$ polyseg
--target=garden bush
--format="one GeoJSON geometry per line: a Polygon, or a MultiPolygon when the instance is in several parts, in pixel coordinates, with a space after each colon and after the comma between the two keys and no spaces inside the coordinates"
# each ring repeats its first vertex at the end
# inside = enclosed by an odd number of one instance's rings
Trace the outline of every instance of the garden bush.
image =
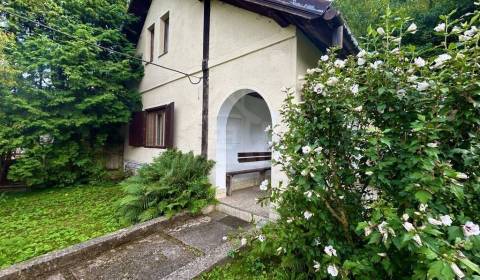
{"type": "Polygon", "coordinates": [[[321,57],[317,68],[308,70],[301,103],[296,102],[291,91],[282,112],[286,127],[275,129],[274,160],[288,176],[289,182],[273,187],[271,199],[277,206],[280,217],[277,224],[268,227],[252,242],[252,253],[268,267],[273,268],[289,279],[451,279],[480,279],[480,207],[480,53],[478,28],[480,11],[452,21],[446,15],[433,32],[442,38],[442,44],[423,51],[435,56],[427,57],[412,46],[401,44],[418,30],[413,22],[395,16],[389,11],[384,18],[385,25],[375,30],[371,28],[364,49],[358,55],[339,58],[333,50],[321,57]]]}
{"type": "Polygon", "coordinates": [[[214,165],[213,161],[207,160],[203,157],[199,156],[195,156],[192,152],[186,154],[176,150],[168,150],[158,157],[154,159],[153,163],[146,165],[139,169],[138,174],[128,179],[122,184],[124,189],[125,195],[119,202],[118,212],[121,218],[127,222],[139,222],[148,220],[163,215],[171,217],[176,213],[182,210],[186,210],[191,213],[195,214],[200,212],[203,208],[215,202],[215,192],[208,180],[208,176],[214,165]]]}

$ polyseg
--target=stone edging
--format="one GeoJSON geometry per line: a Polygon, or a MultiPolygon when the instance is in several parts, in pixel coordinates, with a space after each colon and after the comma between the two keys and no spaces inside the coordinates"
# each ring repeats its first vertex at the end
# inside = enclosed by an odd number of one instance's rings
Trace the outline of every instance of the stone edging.
{"type": "MultiPolygon", "coordinates": [[[[151,234],[158,230],[162,225],[171,220],[165,217],[161,217],[123,229],[110,234],[68,247],[68,248],[52,252],[12,266],[0,271],[0,280],[12,280],[35,279],[37,275],[42,275],[62,268],[80,259],[91,258],[125,243],[129,242],[143,236],[151,234]]],[[[176,215],[173,219],[183,217],[189,215],[184,212],[176,215]]]]}

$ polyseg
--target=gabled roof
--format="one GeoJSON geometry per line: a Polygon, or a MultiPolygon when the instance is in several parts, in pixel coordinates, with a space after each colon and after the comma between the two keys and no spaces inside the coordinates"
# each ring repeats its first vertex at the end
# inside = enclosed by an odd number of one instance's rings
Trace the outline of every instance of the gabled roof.
{"type": "MultiPolygon", "coordinates": [[[[296,26],[305,33],[310,40],[318,47],[323,50],[334,45],[334,40],[341,40],[343,44],[343,54],[357,53],[359,50],[358,44],[343,20],[339,12],[333,8],[331,2],[326,0],[220,0],[233,5],[273,19],[281,26],[285,27],[291,24],[296,26]],[[337,33],[337,28],[343,26],[343,33],[337,33]],[[334,34],[338,37],[334,39],[334,34]]],[[[126,29],[127,36],[133,43],[137,42],[142,29],[152,0],[131,0],[129,7],[129,12],[137,16],[140,19],[126,29]]]]}

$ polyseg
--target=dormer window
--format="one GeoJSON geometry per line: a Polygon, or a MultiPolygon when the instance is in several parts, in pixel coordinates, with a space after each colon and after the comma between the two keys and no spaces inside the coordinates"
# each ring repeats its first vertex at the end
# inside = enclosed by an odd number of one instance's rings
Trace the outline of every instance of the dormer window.
{"type": "Polygon", "coordinates": [[[155,24],[153,24],[148,28],[149,38],[149,45],[148,43],[149,49],[149,61],[152,62],[153,62],[154,58],[155,48],[155,24]]]}
{"type": "Polygon", "coordinates": [[[160,27],[162,31],[160,35],[160,57],[168,52],[169,42],[169,31],[170,23],[169,18],[169,14],[168,12],[163,16],[161,18],[160,27]]]}

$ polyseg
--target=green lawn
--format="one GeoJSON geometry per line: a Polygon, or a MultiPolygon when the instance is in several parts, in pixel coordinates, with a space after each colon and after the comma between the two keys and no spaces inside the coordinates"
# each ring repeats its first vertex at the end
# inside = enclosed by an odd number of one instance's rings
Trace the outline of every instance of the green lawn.
{"type": "Polygon", "coordinates": [[[70,188],[42,190],[19,194],[0,195],[0,268],[4,268],[15,263],[81,242],[112,232],[122,227],[115,217],[115,202],[121,197],[121,190],[119,186],[80,186],[70,188]]]}

